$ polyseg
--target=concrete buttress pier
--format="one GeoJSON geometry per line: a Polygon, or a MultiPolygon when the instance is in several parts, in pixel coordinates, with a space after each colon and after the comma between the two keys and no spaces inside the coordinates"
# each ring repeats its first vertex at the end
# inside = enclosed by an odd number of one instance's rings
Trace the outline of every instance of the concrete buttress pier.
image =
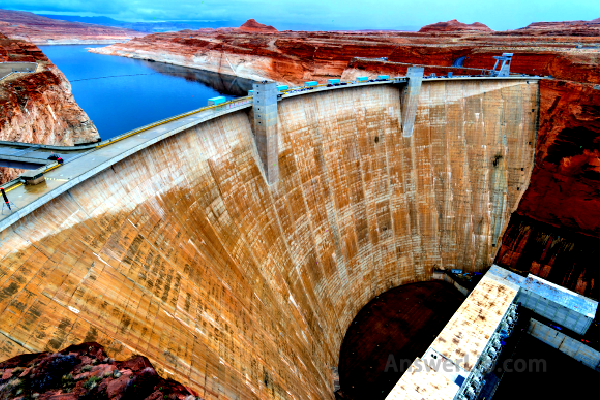
{"type": "Polygon", "coordinates": [[[419,99],[424,72],[424,68],[420,67],[412,67],[407,69],[407,73],[406,75],[409,80],[408,84],[402,92],[402,102],[403,106],[402,121],[402,137],[412,137],[419,99]]]}
{"type": "Polygon", "coordinates": [[[266,178],[269,184],[277,182],[279,174],[278,163],[278,147],[277,124],[277,94],[278,92],[276,83],[272,82],[268,83],[253,83],[253,111],[254,115],[253,128],[258,153],[262,161],[266,178]]]}

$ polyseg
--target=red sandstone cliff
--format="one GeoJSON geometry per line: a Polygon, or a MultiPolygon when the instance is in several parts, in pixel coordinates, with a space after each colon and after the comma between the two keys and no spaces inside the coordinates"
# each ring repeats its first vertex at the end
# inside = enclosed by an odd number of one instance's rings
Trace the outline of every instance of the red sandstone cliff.
{"type": "MultiPolygon", "coordinates": [[[[87,115],[76,103],[71,92],[69,83],[64,76],[35,45],[23,41],[11,40],[0,34],[0,62],[11,61],[38,62],[36,73],[13,74],[0,80],[0,140],[34,143],[65,145],[94,142],[98,140],[99,136],[96,128],[87,115]]],[[[0,169],[0,182],[5,182],[16,177],[19,171],[12,169],[0,169]]]]}
{"type": "Polygon", "coordinates": [[[507,52],[515,53],[512,72],[542,75],[577,81],[600,83],[600,72],[597,67],[600,53],[593,49],[577,49],[578,44],[589,46],[600,43],[595,37],[539,37],[537,30],[494,32],[444,32],[311,32],[302,31],[245,32],[236,27],[175,32],[157,33],[125,43],[90,50],[98,53],[156,60],[219,73],[259,80],[267,78],[283,83],[297,84],[307,80],[322,80],[332,77],[340,77],[355,57],[377,58],[384,57],[393,62],[414,63],[450,67],[457,58],[464,56],[463,67],[477,69],[491,69],[494,64],[492,56],[507,52]],[[518,37],[505,36],[514,33],[518,37]]]}
{"type": "Polygon", "coordinates": [[[427,25],[421,28],[418,32],[437,32],[460,31],[477,31],[490,32],[493,30],[481,23],[477,22],[470,24],[461,23],[455,19],[445,22],[440,22],[427,25]]]}
{"type": "Polygon", "coordinates": [[[125,361],[116,361],[106,356],[102,346],[94,342],[90,342],[70,346],[57,353],[23,354],[0,363],[0,400],[11,399],[65,400],[88,399],[119,399],[123,398],[156,400],[161,399],[186,400],[196,400],[194,393],[173,379],[164,379],[159,376],[148,359],[142,356],[137,356],[125,361]]]}
{"type": "Polygon", "coordinates": [[[579,21],[570,21],[548,22],[536,22],[532,23],[525,27],[520,29],[548,29],[571,28],[577,26],[592,26],[595,24],[600,24],[600,18],[589,21],[577,20],[579,21]]]}
{"type": "Polygon", "coordinates": [[[475,46],[458,46],[434,48],[430,47],[402,46],[397,47],[388,61],[373,59],[353,59],[344,72],[343,77],[351,77],[350,69],[361,70],[375,74],[403,75],[406,71],[406,67],[415,64],[428,66],[425,73],[434,73],[446,75],[450,71],[457,75],[478,75],[493,68],[495,61],[492,57],[508,50],[514,54],[511,64],[511,72],[531,75],[548,76],[569,81],[593,83],[600,83],[600,53],[594,50],[584,51],[573,49],[564,49],[537,48],[531,45],[527,47],[521,46],[513,50],[504,46],[487,46],[479,48],[475,46]],[[454,59],[465,56],[461,68],[451,68],[454,59]],[[399,64],[394,61],[399,59],[403,61],[399,64]]]}
{"type": "Polygon", "coordinates": [[[277,32],[277,29],[272,26],[264,24],[259,23],[253,19],[249,19],[237,29],[241,30],[239,31],[256,32],[277,32]]]}
{"type": "Polygon", "coordinates": [[[524,36],[539,37],[543,36],[548,37],[596,37],[600,36],[600,18],[589,21],[570,21],[548,22],[536,22],[522,28],[501,33],[495,33],[495,34],[515,36],[524,36]]]}
{"type": "Polygon", "coordinates": [[[106,44],[126,41],[136,37],[143,37],[145,33],[128,29],[76,22],[72,22],[52,19],[36,15],[32,13],[19,11],[0,10],[0,32],[9,37],[15,39],[27,40],[39,45],[46,44],[76,44],[81,43],[90,44],[95,43],[106,44]]]}

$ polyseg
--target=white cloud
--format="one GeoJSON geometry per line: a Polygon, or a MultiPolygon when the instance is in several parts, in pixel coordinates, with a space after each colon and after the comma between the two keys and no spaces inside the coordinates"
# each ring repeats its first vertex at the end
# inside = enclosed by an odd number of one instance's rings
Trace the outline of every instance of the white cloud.
{"type": "Polygon", "coordinates": [[[495,29],[515,29],[536,21],[556,21],[580,19],[592,19],[600,17],[600,2],[587,0],[530,0],[526,2],[519,0],[507,0],[501,3],[476,0],[453,1],[445,0],[429,0],[425,2],[417,2],[413,0],[378,0],[374,1],[336,0],[227,0],[181,0],[173,1],[145,0],[111,0],[104,2],[85,0],[4,0],[3,8],[27,11],[65,13],[81,15],[101,15],[128,21],[179,20],[219,20],[242,21],[251,18],[263,23],[271,24],[280,29],[305,25],[333,29],[348,28],[352,29],[385,28],[391,29],[404,26],[420,26],[430,23],[455,19],[465,23],[481,22],[495,29]]]}

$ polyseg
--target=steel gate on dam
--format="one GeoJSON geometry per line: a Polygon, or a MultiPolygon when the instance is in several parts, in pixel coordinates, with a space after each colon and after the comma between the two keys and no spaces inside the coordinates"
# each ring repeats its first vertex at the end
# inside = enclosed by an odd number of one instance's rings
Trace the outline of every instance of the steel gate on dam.
{"type": "Polygon", "coordinates": [[[56,351],[76,342],[98,341],[112,358],[125,359],[135,353],[147,356],[162,376],[175,378],[206,399],[313,399],[334,398],[330,368],[336,366],[344,333],[359,309],[374,297],[400,284],[431,279],[434,266],[480,272],[491,265],[508,220],[528,184],[533,167],[538,105],[538,81],[532,78],[476,78],[424,79],[418,89],[400,81],[374,82],[287,92],[266,109],[258,110],[259,96],[169,119],[77,153],[60,166],[45,166],[45,181],[36,185],[7,184],[9,200],[17,207],[0,217],[0,361],[26,352],[56,351]]]}

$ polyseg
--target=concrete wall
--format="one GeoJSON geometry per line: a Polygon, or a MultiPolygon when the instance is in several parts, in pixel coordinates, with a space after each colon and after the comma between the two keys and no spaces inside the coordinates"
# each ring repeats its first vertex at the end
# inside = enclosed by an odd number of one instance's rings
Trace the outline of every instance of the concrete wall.
{"type": "Polygon", "coordinates": [[[471,290],[463,286],[457,282],[449,275],[442,271],[433,271],[432,275],[432,279],[437,280],[442,280],[447,282],[453,285],[463,296],[467,297],[471,291],[471,290]]]}
{"type": "Polygon", "coordinates": [[[343,334],[360,308],[375,296],[398,284],[431,279],[433,266],[476,271],[491,265],[497,242],[528,181],[533,162],[537,85],[518,81],[431,82],[423,85],[412,138],[401,137],[400,89],[382,85],[308,94],[287,99],[278,104],[279,182],[269,187],[260,171],[248,114],[242,111],[208,121],[140,151],[77,186],[0,232],[0,360],[25,352],[55,351],[77,342],[95,340],[106,346],[108,353],[122,360],[134,353],[147,355],[161,373],[179,380],[206,399],[333,398],[330,368],[336,366],[343,334]]]}
{"type": "Polygon", "coordinates": [[[587,345],[560,332],[547,326],[532,318],[528,333],[534,337],[553,347],[558,349],[565,354],[591,368],[600,371],[600,352],[587,345]]]}
{"type": "Polygon", "coordinates": [[[591,325],[597,312],[598,302],[584,297],[565,288],[531,274],[526,278],[493,264],[488,273],[488,275],[512,282],[520,287],[517,302],[527,308],[557,324],[581,335],[585,334],[591,325]]]}

